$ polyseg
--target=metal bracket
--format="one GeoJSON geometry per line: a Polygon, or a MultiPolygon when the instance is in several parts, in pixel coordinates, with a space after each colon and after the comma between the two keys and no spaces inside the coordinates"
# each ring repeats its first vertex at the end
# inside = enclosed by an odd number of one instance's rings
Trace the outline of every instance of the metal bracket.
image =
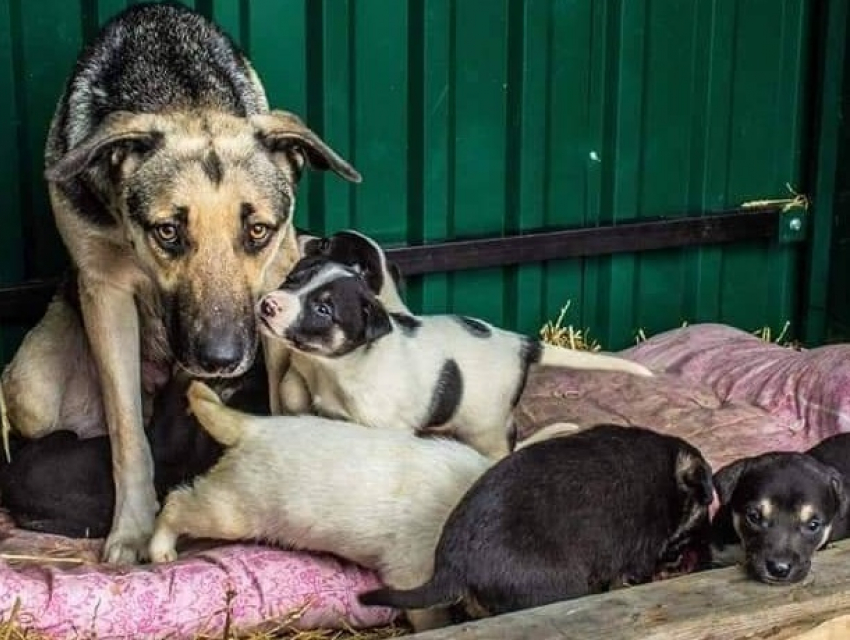
{"type": "Polygon", "coordinates": [[[779,223],[778,238],[780,244],[794,243],[803,241],[807,238],[808,232],[808,225],[809,212],[806,207],[798,206],[784,207],[780,212],[778,219],[779,223]]]}

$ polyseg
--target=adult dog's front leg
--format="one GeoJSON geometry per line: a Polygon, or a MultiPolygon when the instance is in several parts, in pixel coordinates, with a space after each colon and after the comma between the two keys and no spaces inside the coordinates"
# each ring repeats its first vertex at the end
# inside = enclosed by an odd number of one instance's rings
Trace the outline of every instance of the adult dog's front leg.
{"type": "Polygon", "coordinates": [[[101,281],[88,281],[80,277],[80,299],[84,322],[101,383],[104,406],[111,445],[116,498],[112,527],[103,550],[103,559],[113,563],[133,563],[146,554],[157,506],[154,488],[152,458],[143,427],[140,366],[140,332],[137,308],[131,292],[119,289],[101,281]]]}

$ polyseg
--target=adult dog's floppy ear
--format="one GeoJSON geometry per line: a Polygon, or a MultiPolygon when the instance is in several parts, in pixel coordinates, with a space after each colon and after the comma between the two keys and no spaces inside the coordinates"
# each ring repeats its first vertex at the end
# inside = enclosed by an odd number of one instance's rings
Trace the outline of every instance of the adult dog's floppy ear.
{"type": "Polygon", "coordinates": [[[96,182],[101,179],[114,181],[124,176],[136,166],[143,158],[160,144],[163,138],[163,133],[152,129],[145,128],[134,114],[119,112],[109,116],[97,130],[68,151],[55,163],[46,169],[45,174],[47,180],[51,182],[67,182],[89,169],[98,169],[98,175],[92,176],[96,182]]]}
{"type": "Polygon", "coordinates": [[[724,505],[728,504],[741,476],[749,467],[751,463],[751,459],[745,458],[729,464],[719,470],[714,476],[714,485],[721,504],[724,505]]]}
{"type": "Polygon", "coordinates": [[[362,296],[362,309],[364,324],[364,339],[368,344],[386,335],[392,331],[392,324],[388,313],[381,303],[372,294],[368,294],[362,296]]]}
{"type": "Polygon", "coordinates": [[[273,111],[269,113],[252,116],[251,121],[257,129],[257,136],[261,143],[273,154],[282,154],[292,163],[299,177],[305,164],[317,170],[332,170],[346,180],[356,183],[362,182],[362,178],[357,170],[341,157],[314,132],[305,126],[303,122],[294,114],[284,111],[273,111]]]}

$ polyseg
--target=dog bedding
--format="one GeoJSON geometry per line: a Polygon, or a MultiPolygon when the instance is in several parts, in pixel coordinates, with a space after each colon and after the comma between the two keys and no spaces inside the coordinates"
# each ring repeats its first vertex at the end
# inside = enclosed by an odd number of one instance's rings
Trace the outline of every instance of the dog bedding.
{"type": "MultiPolygon", "coordinates": [[[[364,628],[389,624],[397,614],[387,609],[361,607],[356,594],[379,585],[374,573],[326,555],[288,551],[257,544],[196,544],[175,563],[118,569],[96,563],[101,541],[78,541],[14,529],[8,519],[0,519],[0,616],[7,619],[17,607],[16,619],[22,627],[56,638],[192,638],[200,634],[220,634],[226,625],[242,630],[288,622],[295,628],[364,628]]],[[[655,378],[641,378],[615,372],[592,372],[540,367],[533,370],[515,413],[521,439],[545,425],[567,421],[582,427],[602,422],[647,426],[688,439],[701,450],[715,468],[734,459],[772,449],[805,450],[830,434],[850,430],[850,345],[834,345],[802,352],[769,344],[745,332],[722,325],[694,325],[659,335],[621,353],[660,372],[655,378]]]]}

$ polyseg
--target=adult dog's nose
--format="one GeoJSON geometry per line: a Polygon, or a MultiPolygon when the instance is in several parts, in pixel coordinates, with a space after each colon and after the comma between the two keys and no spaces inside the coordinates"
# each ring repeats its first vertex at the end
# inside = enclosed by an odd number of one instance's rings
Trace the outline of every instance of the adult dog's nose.
{"type": "Polygon", "coordinates": [[[266,297],[261,300],[260,306],[260,311],[263,316],[270,318],[274,317],[280,310],[279,305],[272,298],[266,297]]]}
{"type": "Polygon", "coordinates": [[[236,370],[242,362],[246,352],[246,347],[243,340],[236,335],[215,332],[200,343],[197,354],[198,363],[206,371],[210,373],[229,374],[236,370]]]}
{"type": "Polygon", "coordinates": [[[785,579],[790,575],[792,567],[791,563],[786,561],[781,561],[767,560],[765,564],[766,571],[772,578],[781,579],[785,579]]]}

